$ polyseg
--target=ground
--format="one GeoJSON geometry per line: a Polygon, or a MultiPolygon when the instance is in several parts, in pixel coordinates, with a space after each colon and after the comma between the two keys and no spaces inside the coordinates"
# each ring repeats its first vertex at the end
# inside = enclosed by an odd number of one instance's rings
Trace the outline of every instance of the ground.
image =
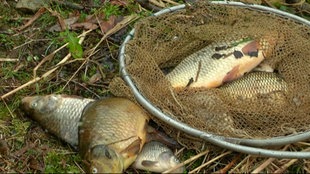
{"type": "MultiPolygon", "coordinates": [[[[64,172],[85,172],[83,160],[79,156],[71,147],[54,136],[46,132],[35,122],[25,116],[19,107],[21,99],[28,95],[41,95],[53,93],[75,95],[97,99],[101,97],[110,96],[108,85],[113,77],[118,76],[118,51],[121,44],[126,35],[133,27],[134,22],[139,19],[150,15],[153,11],[180,3],[184,3],[184,1],[157,0],[149,1],[120,0],[100,1],[73,1],[76,3],[62,3],[55,0],[50,4],[38,10],[33,11],[22,8],[16,9],[16,1],[2,0],[0,8],[0,94],[1,98],[0,105],[0,172],[64,172]],[[83,33],[86,35],[82,45],[78,44],[77,36],[83,33]],[[126,20],[127,24],[117,28],[117,24],[126,20]],[[68,30],[64,29],[71,21],[73,25],[68,30]],[[57,50],[67,43],[69,44],[61,49],[57,50]],[[58,66],[58,62],[64,62],[58,66]]],[[[248,172],[252,171],[259,172],[309,172],[309,160],[296,160],[265,158],[233,152],[219,148],[214,149],[200,153],[189,149],[177,149],[181,161],[189,161],[185,165],[188,172],[248,172]]],[[[265,1],[248,0],[244,2],[262,4],[294,13],[309,20],[309,2],[299,1],[293,6],[277,0],[265,1]],[[306,4],[305,8],[300,8],[300,3],[306,4]]],[[[281,148],[296,150],[304,150],[310,145],[305,142],[293,144],[281,148]]],[[[127,173],[143,173],[134,169],[129,169],[127,173]]]]}

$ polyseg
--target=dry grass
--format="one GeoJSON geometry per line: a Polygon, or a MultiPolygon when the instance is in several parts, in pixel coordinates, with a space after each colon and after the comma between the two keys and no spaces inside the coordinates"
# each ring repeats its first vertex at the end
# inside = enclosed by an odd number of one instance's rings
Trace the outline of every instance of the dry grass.
{"type": "MultiPolygon", "coordinates": [[[[0,75],[1,79],[0,86],[0,172],[83,172],[83,161],[72,148],[46,132],[38,125],[23,115],[19,108],[20,99],[27,95],[58,93],[71,94],[94,98],[109,96],[108,85],[112,78],[118,74],[118,64],[117,59],[118,49],[125,35],[132,24],[137,18],[136,14],[129,15],[107,32],[102,34],[94,30],[80,31],[80,41],[84,50],[84,58],[76,59],[72,58],[65,44],[53,39],[54,35],[49,38],[45,34],[40,22],[45,22],[51,19],[43,19],[21,31],[14,30],[23,24],[15,18],[20,14],[4,11],[0,16],[2,20],[6,15],[12,15],[12,20],[7,16],[7,21],[12,21],[15,26],[11,26],[14,32],[10,35],[0,35],[0,46],[4,47],[0,51],[0,75]]],[[[211,146],[202,152],[196,152],[192,150],[182,148],[175,153],[183,162],[177,167],[185,166],[188,173],[208,173],[212,172],[221,173],[239,173],[243,172],[262,173],[282,173],[287,172],[302,173],[310,173],[310,160],[280,159],[261,157],[238,153],[211,146]]],[[[306,142],[294,143],[277,149],[295,151],[310,151],[310,144],[306,142]]],[[[178,3],[170,0],[152,0],[151,2],[159,7],[164,7],[178,3]]],[[[135,3],[137,7],[137,13],[146,12],[144,8],[135,3]]],[[[133,169],[129,169],[127,173],[144,173],[133,169]]]]}

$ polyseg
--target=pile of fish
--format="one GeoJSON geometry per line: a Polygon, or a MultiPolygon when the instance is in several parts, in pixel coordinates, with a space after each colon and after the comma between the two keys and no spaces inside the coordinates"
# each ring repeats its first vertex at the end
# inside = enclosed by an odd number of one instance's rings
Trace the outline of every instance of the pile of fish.
{"type": "MultiPolygon", "coordinates": [[[[81,156],[89,162],[87,172],[98,173],[120,173],[125,171],[130,165],[134,163],[133,167],[154,172],[162,172],[176,166],[179,162],[172,152],[166,145],[177,147],[178,143],[172,139],[148,125],[149,117],[141,108],[129,100],[122,98],[108,98],[99,100],[87,99],[74,96],[60,95],[51,95],[42,96],[30,96],[22,99],[22,107],[26,114],[43,126],[47,130],[78,149],[81,156]]],[[[173,172],[180,173],[184,172],[184,167],[180,167],[173,172]]]]}
{"type": "MultiPolygon", "coordinates": [[[[258,41],[247,38],[235,41],[220,43],[214,43],[192,54],[187,57],[169,73],[166,75],[166,79],[170,82],[171,86],[176,89],[189,87],[192,88],[213,88],[218,87],[228,82],[231,82],[241,77],[254,69],[266,72],[272,72],[273,70],[270,66],[262,64],[263,60],[268,57],[275,45],[275,41],[268,37],[264,37],[258,41]]],[[[256,74],[256,77],[262,76],[268,79],[268,75],[256,74]]],[[[273,78],[272,74],[270,77],[273,78]]]]}
{"type": "MultiPolygon", "coordinates": [[[[141,108],[129,100],[122,98],[109,98],[98,100],[88,99],[63,95],[52,95],[25,97],[22,101],[22,106],[25,112],[33,119],[38,122],[47,130],[78,149],[82,157],[88,161],[90,165],[87,171],[95,173],[119,173],[125,171],[131,164],[134,168],[156,172],[162,172],[179,164],[179,161],[172,152],[166,145],[177,146],[176,142],[148,125],[149,117],[141,108]]],[[[191,87],[212,88],[219,87],[239,97],[251,97],[258,94],[266,94],[278,91],[287,91],[287,86],[285,81],[269,69],[262,69],[263,72],[254,72],[248,73],[259,66],[269,53],[274,46],[274,42],[270,41],[263,37],[260,41],[248,39],[243,39],[238,41],[212,44],[193,54],[186,58],[177,66],[172,71],[165,76],[172,86],[177,89],[191,87]],[[245,74],[244,78],[239,78],[245,74]]],[[[174,172],[181,173],[184,171],[184,167],[179,167],[174,172]]]]}

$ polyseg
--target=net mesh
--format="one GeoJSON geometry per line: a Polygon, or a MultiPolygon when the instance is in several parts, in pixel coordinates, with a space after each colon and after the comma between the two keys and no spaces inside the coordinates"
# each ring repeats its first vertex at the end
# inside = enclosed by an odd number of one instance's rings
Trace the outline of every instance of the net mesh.
{"type": "MultiPolygon", "coordinates": [[[[199,2],[180,11],[150,17],[140,20],[135,26],[135,35],[126,45],[126,52],[125,57],[127,70],[141,94],[157,107],[174,119],[200,130],[217,135],[240,138],[261,139],[288,135],[309,130],[310,124],[310,41],[310,27],[287,18],[276,15],[268,12],[233,6],[210,4],[206,2],[199,2]],[[241,99],[232,95],[229,91],[218,88],[205,89],[201,88],[192,88],[174,89],[165,77],[168,70],[176,66],[187,56],[212,43],[217,43],[225,41],[237,40],[243,37],[250,37],[257,40],[267,36],[273,39],[273,48],[263,62],[271,66],[287,84],[287,91],[273,93],[266,96],[259,96],[241,99]]],[[[164,128],[168,134],[178,139],[183,145],[198,147],[202,141],[192,141],[193,137],[184,134],[164,124],[160,120],[153,118],[156,122],[164,128]]],[[[116,77],[110,85],[110,90],[114,95],[130,98],[134,101],[134,96],[121,78],[116,77]]],[[[265,88],[272,88],[272,84],[265,88]]]]}

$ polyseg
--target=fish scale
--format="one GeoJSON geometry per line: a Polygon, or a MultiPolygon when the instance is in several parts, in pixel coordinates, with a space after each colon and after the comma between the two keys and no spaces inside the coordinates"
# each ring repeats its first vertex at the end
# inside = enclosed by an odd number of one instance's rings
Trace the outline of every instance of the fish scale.
{"type": "Polygon", "coordinates": [[[87,99],[74,96],[69,97],[65,95],[48,95],[46,96],[32,96],[26,97],[22,99],[22,106],[23,108],[29,116],[43,126],[47,130],[51,133],[57,136],[74,147],[77,147],[78,143],[78,130],[79,122],[81,118],[84,107],[95,100],[91,99],[87,99]]]}
{"type": "Polygon", "coordinates": [[[254,97],[259,95],[270,94],[271,94],[275,92],[279,92],[286,93],[288,89],[287,83],[278,74],[270,72],[252,72],[243,76],[243,77],[229,83],[225,84],[219,88],[219,89],[223,91],[227,94],[241,98],[249,98],[254,97]]]}
{"type": "Polygon", "coordinates": [[[187,57],[176,66],[171,72],[166,75],[166,79],[171,83],[172,87],[176,88],[189,87],[199,87],[212,88],[217,87],[223,84],[223,83],[231,81],[240,77],[245,73],[250,71],[258,65],[265,59],[266,54],[271,47],[265,38],[258,41],[246,39],[245,41],[241,41],[218,43],[214,43],[192,54],[187,57]]]}

